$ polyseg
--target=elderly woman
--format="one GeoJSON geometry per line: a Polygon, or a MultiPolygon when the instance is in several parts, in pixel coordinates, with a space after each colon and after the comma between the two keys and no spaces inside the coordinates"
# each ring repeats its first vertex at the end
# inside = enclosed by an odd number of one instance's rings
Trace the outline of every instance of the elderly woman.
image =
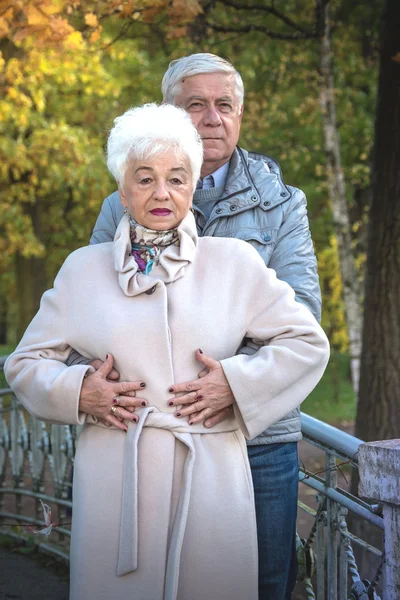
{"type": "Polygon", "coordinates": [[[73,253],[62,267],[51,290],[44,294],[39,312],[33,320],[18,347],[6,363],[6,377],[23,404],[36,417],[57,423],[84,424],[78,443],[75,461],[71,560],[71,599],[76,600],[257,600],[257,545],[253,493],[244,435],[252,438],[300,404],[320,379],[328,358],[328,340],[310,312],[295,300],[293,290],[275,276],[249,244],[234,239],[198,238],[190,206],[202,160],[201,140],[185,111],[168,105],[148,105],[130,110],[116,120],[108,140],[108,166],[118,183],[121,200],[126,212],[117,230],[114,242],[85,247],[73,253]],[[211,429],[180,418],[169,392],[172,383],[195,378],[199,368],[200,348],[219,362],[235,397],[234,416],[211,429]],[[72,347],[88,358],[102,357],[106,364],[97,372],[85,365],[67,367],[64,363],[72,347]],[[235,355],[244,337],[253,339],[261,348],[252,356],[235,355]],[[114,360],[124,382],[102,384],[114,360]],[[127,395],[128,390],[141,390],[140,398],[127,395]]]}

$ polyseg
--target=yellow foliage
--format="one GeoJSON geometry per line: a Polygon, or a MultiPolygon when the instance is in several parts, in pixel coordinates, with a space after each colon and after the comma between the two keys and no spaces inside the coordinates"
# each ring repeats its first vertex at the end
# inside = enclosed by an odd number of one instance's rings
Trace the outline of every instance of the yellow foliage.
{"type": "Polygon", "coordinates": [[[99,40],[101,35],[102,27],[100,26],[92,32],[89,38],[90,43],[94,43],[99,40]]]}
{"type": "Polygon", "coordinates": [[[99,25],[97,17],[94,13],[90,12],[85,15],[85,23],[90,27],[95,28],[99,25]]]}
{"type": "Polygon", "coordinates": [[[7,36],[9,32],[9,25],[7,21],[4,17],[0,17],[0,38],[7,36]]]}
{"type": "Polygon", "coordinates": [[[348,348],[348,337],[343,298],[343,289],[338,256],[337,240],[335,236],[332,236],[328,245],[318,253],[318,269],[322,294],[322,325],[330,340],[332,347],[336,348],[339,352],[346,352],[348,348]]]}

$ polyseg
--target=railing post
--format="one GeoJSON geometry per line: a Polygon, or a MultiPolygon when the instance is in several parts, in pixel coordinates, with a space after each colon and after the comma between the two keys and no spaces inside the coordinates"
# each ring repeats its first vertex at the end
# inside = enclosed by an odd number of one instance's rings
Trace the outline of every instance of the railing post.
{"type": "Polygon", "coordinates": [[[360,496],[371,498],[378,500],[383,504],[384,536],[385,559],[383,569],[383,597],[387,600],[398,600],[400,596],[400,439],[380,441],[363,444],[358,448],[360,481],[359,490],[360,496]]]}

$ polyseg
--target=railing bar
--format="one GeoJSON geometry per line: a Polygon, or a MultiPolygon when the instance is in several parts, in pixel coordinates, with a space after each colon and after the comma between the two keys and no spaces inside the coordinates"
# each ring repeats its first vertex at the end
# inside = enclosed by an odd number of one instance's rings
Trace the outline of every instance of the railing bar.
{"type": "MultiPolygon", "coordinates": [[[[338,487],[331,489],[336,489],[339,493],[347,498],[352,501],[356,502],[360,506],[364,508],[374,514],[373,507],[378,507],[378,504],[370,504],[355,496],[354,496],[342,488],[338,487]]],[[[307,485],[307,481],[312,480],[318,482],[326,487],[325,480],[321,478],[317,475],[304,470],[303,468],[299,468],[299,482],[307,485]]]]}
{"type": "Polygon", "coordinates": [[[28,490],[23,489],[5,488],[0,488],[0,494],[9,494],[20,495],[40,499],[44,501],[51,502],[67,508],[72,508],[72,502],[67,500],[60,499],[53,496],[49,496],[45,494],[38,493],[28,490]]]}
{"type": "MultiPolygon", "coordinates": [[[[317,519],[316,526],[316,547],[317,565],[316,563],[317,571],[317,597],[319,600],[325,598],[325,553],[324,532],[324,528],[326,521],[326,511],[322,511],[317,519]]],[[[320,505],[326,503],[326,499],[321,497],[320,498],[320,505]]]]}
{"type": "Polygon", "coordinates": [[[380,558],[382,558],[383,553],[379,550],[353,534],[349,532],[340,531],[340,535],[346,537],[346,538],[367,550],[376,556],[380,558]]]}
{"type": "Polygon", "coordinates": [[[303,434],[303,440],[326,453],[333,455],[347,462],[351,467],[356,468],[358,467],[358,462],[356,457],[340,451],[314,439],[314,438],[309,437],[305,434],[303,434]]]}
{"type": "MultiPolygon", "coordinates": [[[[383,519],[372,513],[354,501],[345,496],[333,488],[328,488],[314,478],[307,477],[307,485],[336,502],[344,506],[362,518],[367,520],[375,526],[383,530],[384,528],[383,519]]],[[[305,481],[300,479],[301,482],[305,483],[305,481]]]]}
{"type": "Polygon", "coordinates": [[[317,511],[308,506],[302,502],[300,501],[298,501],[298,507],[305,512],[310,515],[314,517],[317,515],[317,511]]]}
{"type": "Polygon", "coordinates": [[[349,434],[316,419],[304,413],[301,413],[301,427],[303,435],[318,440],[322,443],[335,450],[342,453],[351,458],[355,456],[358,451],[358,447],[363,441],[349,434]]]}
{"type": "MultiPolygon", "coordinates": [[[[42,528],[46,526],[44,522],[41,520],[20,514],[11,513],[7,512],[0,512],[0,517],[13,520],[22,521],[30,525],[36,525],[42,527],[42,528]]],[[[66,535],[71,536],[71,531],[62,526],[55,525],[54,532],[66,535]]],[[[17,526],[23,526],[24,523],[14,524],[17,526]]],[[[3,526],[7,524],[0,524],[3,526]]]]}

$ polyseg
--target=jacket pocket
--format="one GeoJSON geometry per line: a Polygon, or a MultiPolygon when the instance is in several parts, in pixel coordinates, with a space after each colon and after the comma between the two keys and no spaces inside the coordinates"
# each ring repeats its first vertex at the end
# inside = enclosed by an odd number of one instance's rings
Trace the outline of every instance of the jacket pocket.
{"type": "Polygon", "coordinates": [[[269,262],[276,243],[278,233],[277,229],[254,230],[244,229],[236,232],[235,237],[251,244],[255,248],[262,258],[267,266],[269,262]]]}

